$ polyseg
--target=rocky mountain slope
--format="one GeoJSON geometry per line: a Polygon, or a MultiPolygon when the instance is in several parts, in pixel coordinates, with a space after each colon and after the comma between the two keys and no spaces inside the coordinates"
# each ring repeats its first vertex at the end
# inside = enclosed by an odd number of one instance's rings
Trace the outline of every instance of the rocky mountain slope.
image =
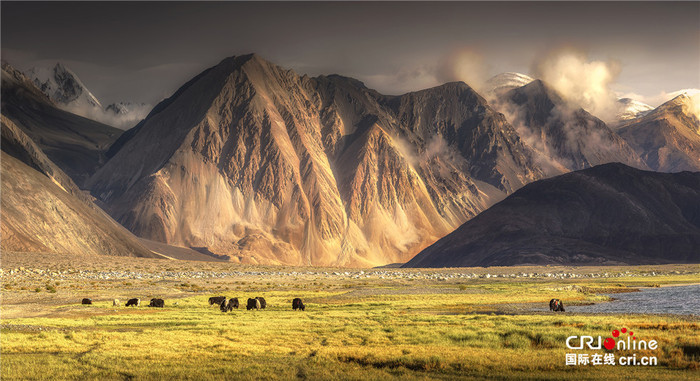
{"type": "Polygon", "coordinates": [[[645,164],[628,144],[602,121],[581,108],[571,104],[540,80],[536,80],[524,86],[511,90],[500,97],[499,109],[507,115],[523,139],[540,153],[540,163],[548,169],[548,174],[552,175],[573,170],[582,169],[605,163],[618,162],[639,168],[647,168],[645,164]]]}
{"type": "Polygon", "coordinates": [[[671,174],[642,171],[617,163],[594,167],[529,184],[466,223],[413,258],[404,267],[464,267],[468,266],[565,264],[570,265],[677,263],[700,263],[700,173],[686,172],[671,174]]]}
{"type": "Polygon", "coordinates": [[[92,203],[89,196],[82,193],[75,183],[53,163],[29,137],[10,120],[2,115],[2,127],[1,190],[0,194],[2,214],[0,225],[2,234],[1,247],[2,251],[37,252],[79,255],[106,255],[156,257],[153,253],[142,245],[137,238],[92,203]]]}
{"type": "Polygon", "coordinates": [[[3,62],[2,67],[2,114],[11,121],[33,140],[51,161],[55,163],[81,187],[83,182],[96,171],[97,167],[105,162],[105,152],[123,131],[79,116],[60,109],[27,78],[11,66],[3,62]]]}
{"type": "Polygon", "coordinates": [[[693,98],[686,95],[679,95],[640,118],[634,119],[620,125],[617,132],[639,155],[652,170],[665,172],[692,171],[700,171],[700,121],[695,113],[693,98]]]}
{"type": "Polygon", "coordinates": [[[517,188],[543,176],[529,149],[522,144],[512,126],[473,90],[463,83],[453,83],[401,96],[383,96],[353,79],[337,76],[305,77],[272,64],[254,55],[231,57],[189,81],[171,97],[157,106],[142,123],[127,132],[109,149],[111,158],[88,182],[92,194],[107,205],[111,214],[137,235],[162,242],[202,248],[218,254],[230,255],[235,262],[371,266],[405,261],[425,247],[517,188]]]}

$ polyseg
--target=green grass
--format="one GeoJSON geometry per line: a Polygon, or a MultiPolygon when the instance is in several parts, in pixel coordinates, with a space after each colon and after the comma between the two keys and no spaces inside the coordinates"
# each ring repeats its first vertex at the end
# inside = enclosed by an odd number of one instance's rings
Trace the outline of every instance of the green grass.
{"type": "MultiPolygon", "coordinates": [[[[2,323],[25,328],[7,328],[2,331],[0,360],[3,379],[232,379],[416,379],[489,378],[520,380],[527,379],[692,379],[697,377],[700,345],[697,321],[690,318],[668,316],[586,315],[556,314],[547,312],[506,315],[473,312],[516,303],[535,303],[544,307],[559,284],[542,282],[485,282],[456,285],[425,286],[430,292],[413,293],[401,286],[381,287],[359,286],[327,291],[291,291],[264,292],[270,308],[259,311],[238,310],[225,315],[207,304],[208,294],[167,301],[164,309],[113,307],[109,301],[99,301],[91,306],[74,305],[53,307],[55,313],[48,317],[4,319],[2,323]],[[611,330],[620,327],[632,328],[641,338],[658,340],[661,348],[653,353],[659,358],[659,367],[590,366],[565,367],[565,338],[571,335],[608,336],[611,330]],[[306,313],[291,311],[291,299],[301,295],[307,307],[306,313]]],[[[570,304],[604,300],[604,296],[580,290],[556,290],[556,295],[570,304]]],[[[621,287],[606,280],[595,284],[596,288],[621,287]]],[[[238,298],[245,304],[244,292],[238,298]]]]}

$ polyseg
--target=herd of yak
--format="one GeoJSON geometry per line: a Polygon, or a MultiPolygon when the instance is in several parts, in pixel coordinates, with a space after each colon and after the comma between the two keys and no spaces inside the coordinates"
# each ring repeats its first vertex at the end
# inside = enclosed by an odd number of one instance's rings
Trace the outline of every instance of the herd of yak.
{"type": "MultiPolygon", "coordinates": [[[[228,299],[224,296],[209,297],[209,305],[219,305],[221,312],[228,312],[239,308],[239,302],[238,298],[232,298],[228,299]]],[[[260,309],[265,309],[267,305],[266,300],[262,297],[257,297],[255,298],[249,298],[246,305],[247,310],[260,309]]],[[[305,311],[305,306],[303,303],[301,298],[293,298],[292,305],[293,310],[298,310],[305,311]]],[[[163,308],[165,303],[163,299],[152,298],[148,306],[151,307],[156,307],[163,308]]],[[[128,307],[132,306],[136,307],[140,306],[140,298],[133,298],[128,300],[125,306],[128,307]]],[[[88,298],[84,298],[81,303],[84,305],[92,305],[92,300],[88,298]]],[[[118,306],[120,303],[118,299],[113,299],[113,306],[118,306]]]]}
{"type": "MultiPolygon", "coordinates": [[[[209,306],[219,305],[221,312],[228,312],[239,308],[239,302],[238,298],[232,298],[228,299],[224,296],[209,297],[209,306]]],[[[253,298],[248,298],[246,308],[247,310],[260,309],[266,309],[267,303],[263,297],[257,297],[253,298]]],[[[556,312],[565,312],[564,305],[559,299],[551,299],[549,303],[550,310],[556,312]]],[[[305,306],[303,303],[301,298],[293,298],[292,305],[293,310],[298,310],[305,311],[305,306]]],[[[149,304],[149,307],[164,307],[164,299],[152,298],[149,304]]],[[[140,299],[136,298],[127,300],[126,307],[133,306],[138,307],[140,304],[140,299]]],[[[88,298],[84,298],[81,304],[92,304],[92,300],[88,298]]],[[[113,306],[119,306],[119,300],[114,298],[113,306]]]]}
{"type": "MultiPolygon", "coordinates": [[[[224,296],[209,297],[209,305],[219,305],[222,312],[228,312],[239,308],[239,302],[238,298],[232,298],[228,299],[224,296]]],[[[267,305],[266,300],[262,297],[256,297],[247,299],[246,310],[261,309],[265,309],[267,305]]],[[[292,305],[293,310],[298,310],[305,311],[305,306],[300,298],[293,298],[292,305]]]]}

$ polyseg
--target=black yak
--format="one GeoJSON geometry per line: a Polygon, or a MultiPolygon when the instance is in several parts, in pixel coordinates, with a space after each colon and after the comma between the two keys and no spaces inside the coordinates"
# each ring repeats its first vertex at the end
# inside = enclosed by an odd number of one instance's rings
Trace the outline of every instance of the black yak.
{"type": "Polygon", "coordinates": [[[265,309],[266,307],[266,302],[264,298],[265,297],[256,297],[257,300],[259,300],[261,309],[265,309]]]}
{"type": "Polygon", "coordinates": [[[552,299],[549,304],[550,308],[550,310],[556,312],[560,311],[561,312],[565,312],[565,310],[562,302],[558,299],[552,299]]]}
{"type": "Polygon", "coordinates": [[[211,305],[215,305],[213,304],[219,305],[226,300],[226,297],[224,296],[217,296],[215,297],[210,297],[209,300],[209,304],[211,305]]]}
{"type": "Polygon", "coordinates": [[[88,298],[84,298],[81,303],[84,305],[90,305],[92,304],[92,300],[88,298]]]}
{"type": "Polygon", "coordinates": [[[136,306],[136,307],[140,306],[140,299],[138,298],[131,298],[133,299],[129,299],[126,304],[126,307],[132,306],[136,306]]]}
{"type": "Polygon", "coordinates": [[[293,310],[295,310],[299,309],[303,311],[305,311],[305,307],[301,299],[302,298],[294,298],[292,304],[293,310]]]}
{"type": "Polygon", "coordinates": [[[227,312],[231,311],[235,308],[238,309],[239,307],[239,303],[238,298],[232,298],[228,300],[228,302],[224,301],[221,303],[220,308],[222,312],[227,312]]]}
{"type": "Polygon", "coordinates": [[[149,307],[156,307],[163,308],[164,306],[164,301],[163,299],[153,298],[150,302],[149,307]]]}
{"type": "Polygon", "coordinates": [[[247,301],[247,307],[246,305],[247,310],[258,309],[262,308],[261,307],[261,304],[259,300],[260,299],[254,298],[256,299],[250,298],[247,301]]]}

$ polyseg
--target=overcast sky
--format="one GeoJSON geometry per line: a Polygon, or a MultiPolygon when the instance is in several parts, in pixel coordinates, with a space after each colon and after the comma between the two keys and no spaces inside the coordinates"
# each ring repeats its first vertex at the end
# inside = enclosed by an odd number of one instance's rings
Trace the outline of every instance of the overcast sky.
{"type": "Polygon", "coordinates": [[[575,49],[584,62],[602,62],[615,71],[609,85],[618,93],[634,93],[650,101],[660,93],[687,88],[700,88],[700,2],[592,2],[404,3],[258,3],[192,3],[16,2],[2,1],[1,40],[3,58],[22,70],[59,61],[73,69],[93,93],[105,104],[121,100],[154,103],[170,94],[191,77],[228,56],[255,52],[278,65],[311,75],[336,73],[357,78],[383,93],[396,94],[428,87],[456,79],[475,82],[506,70],[534,74],[539,61],[561,48],[575,49]]]}

